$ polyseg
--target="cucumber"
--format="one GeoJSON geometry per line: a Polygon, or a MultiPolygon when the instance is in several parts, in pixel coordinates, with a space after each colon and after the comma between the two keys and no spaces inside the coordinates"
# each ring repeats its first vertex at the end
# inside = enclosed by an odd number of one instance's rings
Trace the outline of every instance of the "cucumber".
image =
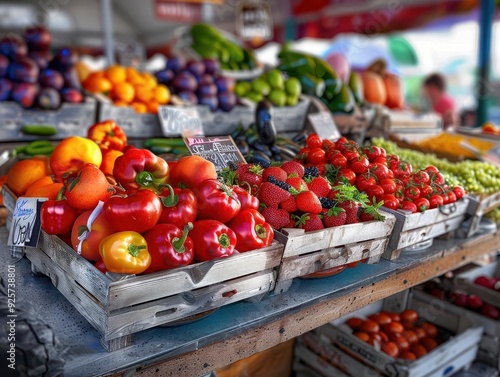
{"type": "Polygon", "coordinates": [[[150,146],[149,149],[151,152],[157,155],[169,153],[173,152],[171,147],[161,146],[150,146]]]}
{"type": "Polygon", "coordinates": [[[197,43],[192,43],[191,48],[203,58],[217,59],[219,57],[218,56],[217,52],[213,49],[203,44],[197,43]]]}
{"type": "Polygon", "coordinates": [[[149,148],[154,146],[159,147],[185,147],[184,139],[180,138],[151,138],[144,141],[144,146],[145,148],[149,148]]]}
{"type": "Polygon", "coordinates": [[[32,156],[37,155],[50,155],[53,151],[55,147],[54,147],[50,141],[44,140],[38,140],[32,142],[26,146],[23,152],[32,156]]]}
{"type": "Polygon", "coordinates": [[[24,134],[34,135],[45,136],[52,136],[57,134],[57,130],[58,129],[53,126],[47,125],[24,125],[21,130],[24,134]]]}

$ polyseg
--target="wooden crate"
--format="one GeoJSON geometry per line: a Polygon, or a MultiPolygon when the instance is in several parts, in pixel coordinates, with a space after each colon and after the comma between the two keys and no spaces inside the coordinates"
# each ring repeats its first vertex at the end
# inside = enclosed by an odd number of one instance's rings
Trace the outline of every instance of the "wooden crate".
{"type": "MultiPolygon", "coordinates": [[[[397,295],[391,298],[373,304],[363,309],[362,313],[373,314],[381,310],[398,311],[408,308],[417,310],[422,318],[455,334],[431,352],[417,360],[413,361],[393,358],[359,339],[352,334],[352,330],[345,324],[346,319],[353,316],[361,316],[359,312],[355,312],[334,322],[334,324],[326,324],[316,331],[327,338],[337,347],[348,355],[362,361],[365,367],[381,375],[408,377],[435,377],[448,376],[461,369],[466,368],[475,360],[483,330],[482,326],[474,326],[467,317],[454,315],[432,301],[413,295],[407,296],[400,300],[397,295]]],[[[357,376],[361,374],[362,370],[353,364],[349,374],[357,376]]]]}
{"type": "Polygon", "coordinates": [[[321,377],[348,377],[348,375],[338,368],[331,360],[336,357],[330,352],[324,352],[326,347],[323,347],[323,343],[314,333],[305,333],[296,344],[295,353],[295,357],[294,372],[299,372],[304,373],[309,372],[313,375],[317,374],[321,377]]]}
{"type": "Polygon", "coordinates": [[[398,258],[404,248],[415,245],[453,231],[457,230],[465,219],[469,204],[469,198],[466,197],[454,203],[420,213],[408,214],[410,213],[400,210],[393,210],[385,208],[383,209],[396,217],[396,222],[392,233],[389,239],[388,245],[383,255],[385,259],[393,260],[398,258]]]}
{"type": "MultiPolygon", "coordinates": [[[[110,351],[125,347],[131,343],[131,334],[153,327],[169,323],[238,301],[265,294],[274,288],[276,274],[275,269],[279,266],[284,246],[275,240],[270,246],[257,250],[236,254],[227,258],[194,264],[189,266],[143,275],[103,274],[59,238],[41,231],[38,248],[26,248],[26,256],[31,262],[34,271],[49,276],[54,285],[101,334],[103,346],[110,351]]],[[[7,202],[15,204],[15,199],[7,187],[3,192],[7,202]]]]}
{"type": "Polygon", "coordinates": [[[455,277],[454,282],[457,288],[465,291],[469,294],[473,294],[479,296],[483,301],[500,308],[500,292],[498,291],[474,284],[474,280],[481,275],[492,277],[500,278],[500,263],[496,262],[485,266],[475,268],[459,274],[455,277]]]}
{"type": "Polygon", "coordinates": [[[281,264],[279,270],[275,289],[275,293],[281,293],[288,290],[294,278],[367,259],[367,263],[377,263],[384,251],[389,237],[395,224],[395,219],[393,215],[384,213],[385,221],[374,221],[352,224],[315,231],[307,232],[301,229],[284,229],[275,232],[275,238],[285,245],[281,264]]]}
{"type": "Polygon", "coordinates": [[[500,206],[500,192],[494,194],[485,196],[480,196],[470,197],[469,206],[467,210],[467,214],[470,215],[470,223],[467,229],[465,234],[465,238],[468,238],[472,236],[479,230],[479,226],[483,215],[492,210],[500,206]]]}
{"type": "MultiPolygon", "coordinates": [[[[443,307],[445,311],[450,313],[455,316],[462,316],[468,318],[472,324],[483,327],[483,334],[479,346],[478,355],[478,359],[483,362],[500,370],[500,321],[489,318],[484,316],[479,313],[457,306],[445,301],[440,301],[439,305],[443,307]]],[[[421,299],[429,301],[436,300],[436,298],[420,290],[415,290],[414,294],[421,299]]]]}

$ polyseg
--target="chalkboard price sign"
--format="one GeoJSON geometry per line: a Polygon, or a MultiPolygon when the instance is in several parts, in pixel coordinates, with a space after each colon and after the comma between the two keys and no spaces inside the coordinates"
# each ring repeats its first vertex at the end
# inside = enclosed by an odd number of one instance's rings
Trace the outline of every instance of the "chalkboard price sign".
{"type": "Polygon", "coordinates": [[[184,139],[187,146],[191,153],[191,154],[200,156],[212,162],[215,166],[218,172],[229,166],[229,163],[233,162],[237,164],[240,163],[247,163],[235,143],[232,137],[228,135],[229,136],[205,137],[189,137],[184,139]]]}
{"type": "Polygon", "coordinates": [[[168,106],[159,106],[159,117],[163,135],[171,137],[180,136],[186,137],[197,136],[203,136],[204,134],[203,126],[197,110],[194,108],[176,108],[168,106]]]}
{"type": "Polygon", "coordinates": [[[40,209],[43,202],[48,199],[44,198],[20,197],[16,202],[15,208],[13,214],[12,223],[7,242],[8,246],[28,246],[35,247],[37,246],[41,227],[40,220],[40,209]]]}

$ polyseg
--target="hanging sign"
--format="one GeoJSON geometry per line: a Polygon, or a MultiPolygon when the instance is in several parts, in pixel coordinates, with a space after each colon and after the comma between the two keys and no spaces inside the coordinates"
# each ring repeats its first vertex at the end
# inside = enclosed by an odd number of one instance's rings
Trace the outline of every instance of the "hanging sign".
{"type": "Polygon", "coordinates": [[[209,137],[189,137],[184,139],[187,146],[191,153],[191,154],[200,156],[212,162],[215,165],[217,173],[221,171],[231,163],[246,163],[244,158],[239,149],[230,135],[225,136],[209,137]]]}
{"type": "Polygon", "coordinates": [[[273,38],[273,25],[271,7],[267,2],[261,1],[250,0],[248,1],[240,1],[236,10],[236,32],[239,38],[248,41],[266,41],[273,38]]]}

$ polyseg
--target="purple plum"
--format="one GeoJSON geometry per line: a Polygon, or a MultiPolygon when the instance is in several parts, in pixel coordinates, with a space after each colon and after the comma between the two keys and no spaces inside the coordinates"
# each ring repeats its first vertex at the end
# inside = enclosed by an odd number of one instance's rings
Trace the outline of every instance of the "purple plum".
{"type": "Polygon", "coordinates": [[[220,93],[221,92],[233,92],[234,90],[235,84],[235,80],[232,78],[220,76],[216,78],[215,82],[220,93]]]}
{"type": "Polygon", "coordinates": [[[49,63],[52,59],[53,58],[51,53],[49,52],[35,51],[31,51],[28,53],[28,57],[35,61],[35,62],[38,66],[40,70],[46,69],[49,65],[49,63]]]}
{"type": "Polygon", "coordinates": [[[170,69],[164,69],[155,73],[155,76],[159,83],[167,85],[171,82],[175,75],[174,71],[170,69]]]}
{"type": "Polygon", "coordinates": [[[42,87],[55,88],[53,89],[59,90],[63,88],[64,86],[64,79],[60,72],[56,71],[52,69],[46,69],[42,71],[41,70],[39,77],[39,83],[40,83],[42,87]]]}
{"type": "Polygon", "coordinates": [[[74,67],[78,60],[78,56],[76,52],[70,48],[64,47],[58,50],[54,58],[50,64],[50,67],[58,70],[62,70],[74,67]]]}
{"type": "Polygon", "coordinates": [[[60,93],[62,98],[64,102],[73,103],[81,103],[85,100],[80,90],[73,88],[65,88],[60,91],[60,93]]]}
{"type": "Polygon", "coordinates": [[[200,85],[203,85],[214,84],[214,80],[213,76],[209,75],[210,74],[206,74],[202,76],[199,82],[200,85]]]}
{"type": "Polygon", "coordinates": [[[38,84],[26,83],[19,83],[14,85],[11,96],[13,100],[25,108],[31,108],[35,102],[37,95],[39,91],[39,87],[38,84]]]}
{"type": "Polygon", "coordinates": [[[178,73],[183,69],[185,65],[185,61],[182,57],[177,56],[173,57],[172,57],[167,60],[166,69],[170,70],[177,74],[178,73]]]}
{"type": "Polygon", "coordinates": [[[178,97],[182,100],[188,103],[193,105],[197,103],[198,101],[197,97],[196,96],[193,92],[189,91],[182,91],[178,93],[177,92],[178,97]]]}
{"type": "Polygon", "coordinates": [[[198,84],[196,79],[194,75],[191,73],[187,71],[183,71],[179,73],[178,73],[174,79],[173,78],[172,84],[175,89],[180,92],[183,91],[190,91],[192,92],[196,91],[198,84]]]}
{"type": "Polygon", "coordinates": [[[80,82],[76,68],[72,67],[73,68],[68,68],[62,71],[62,73],[64,80],[64,87],[67,88],[81,89],[81,82],[80,82]]]}
{"type": "Polygon", "coordinates": [[[215,96],[200,96],[198,102],[201,105],[208,105],[211,111],[215,111],[218,109],[219,103],[218,98],[215,96]]]}
{"type": "Polygon", "coordinates": [[[33,26],[25,29],[23,35],[24,40],[28,47],[29,51],[36,51],[47,52],[49,49],[51,41],[51,36],[45,27],[41,26],[33,26]]]}
{"type": "Polygon", "coordinates": [[[219,102],[219,108],[224,111],[228,112],[236,105],[237,101],[236,95],[232,92],[219,92],[218,96],[219,102]]]}
{"type": "Polygon", "coordinates": [[[201,78],[205,73],[205,66],[202,62],[194,60],[190,60],[186,65],[186,69],[192,73],[196,78],[201,78]]]}
{"type": "Polygon", "coordinates": [[[7,73],[7,71],[9,64],[10,63],[8,58],[6,56],[2,55],[0,55],[0,77],[5,77],[7,73]]]}
{"type": "Polygon", "coordinates": [[[202,96],[216,96],[218,91],[217,88],[218,87],[214,84],[205,84],[207,85],[203,85],[199,86],[198,91],[199,95],[202,96]]]}
{"type": "Polygon", "coordinates": [[[18,61],[11,62],[8,68],[8,77],[13,81],[30,83],[34,84],[38,81],[39,69],[36,63],[30,58],[25,57],[17,60],[18,61]]]}
{"type": "Polygon", "coordinates": [[[59,93],[56,89],[52,88],[42,88],[37,98],[37,104],[41,109],[48,110],[56,110],[61,104],[61,97],[59,93]]]}
{"type": "Polygon", "coordinates": [[[0,40],[0,54],[4,55],[12,61],[26,56],[28,51],[27,46],[23,39],[13,34],[9,34],[0,40]]]}
{"type": "Polygon", "coordinates": [[[205,69],[206,73],[212,75],[220,71],[220,63],[219,61],[214,59],[209,59],[207,58],[202,60],[205,66],[205,69]]]}
{"type": "Polygon", "coordinates": [[[0,78],[0,101],[5,101],[9,99],[10,98],[13,87],[11,81],[6,78],[0,78]]]}

